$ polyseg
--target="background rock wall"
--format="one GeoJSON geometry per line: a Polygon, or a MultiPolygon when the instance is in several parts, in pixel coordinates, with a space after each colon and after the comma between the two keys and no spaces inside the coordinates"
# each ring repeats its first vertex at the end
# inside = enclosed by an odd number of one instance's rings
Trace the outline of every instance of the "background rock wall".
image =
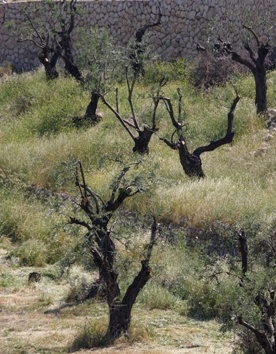
{"type": "MultiPolygon", "coordinates": [[[[161,25],[148,30],[148,40],[153,51],[165,60],[172,60],[179,57],[192,58],[196,55],[196,43],[205,44],[210,34],[210,27],[219,29],[215,32],[223,33],[224,38],[233,42],[239,42],[242,36],[241,25],[243,21],[250,21],[253,17],[259,16],[264,20],[276,17],[276,0],[159,0],[94,0],[90,1],[80,1],[76,4],[81,8],[81,14],[77,16],[77,26],[95,26],[108,28],[118,44],[125,44],[135,35],[136,30],[144,25],[156,22],[160,11],[162,15],[161,25]],[[220,29],[220,23],[225,23],[220,29]]],[[[7,29],[6,25],[10,19],[19,23],[24,20],[23,8],[29,4],[25,2],[13,1],[15,2],[1,3],[0,8],[0,63],[7,61],[12,63],[18,69],[28,70],[38,65],[37,55],[38,49],[30,42],[19,42],[11,30],[7,29]]],[[[32,6],[39,6],[39,2],[32,2],[32,6]]],[[[33,10],[33,16],[37,16],[37,11],[33,10]]]]}

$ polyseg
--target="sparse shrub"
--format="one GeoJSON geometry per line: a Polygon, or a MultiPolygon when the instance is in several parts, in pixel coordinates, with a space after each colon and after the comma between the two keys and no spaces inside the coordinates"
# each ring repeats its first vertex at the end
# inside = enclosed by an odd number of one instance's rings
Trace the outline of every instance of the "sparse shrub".
{"type": "Polygon", "coordinates": [[[76,302],[80,301],[84,299],[91,285],[87,283],[87,280],[83,277],[81,277],[77,279],[72,279],[70,282],[70,287],[67,295],[65,299],[66,302],[68,303],[72,302],[76,302]]]}
{"type": "Polygon", "coordinates": [[[26,112],[30,107],[31,105],[31,99],[22,94],[22,96],[17,97],[15,101],[13,102],[12,109],[15,110],[16,115],[19,115],[26,112]]]}
{"type": "Polygon", "coordinates": [[[47,259],[47,249],[46,245],[42,242],[36,239],[30,239],[25,242],[20,246],[11,252],[11,256],[14,256],[19,258],[19,263],[24,266],[35,266],[40,267],[45,266],[47,259]]]}
{"type": "MultiPolygon", "coordinates": [[[[106,325],[104,320],[101,318],[97,318],[97,320],[92,323],[86,323],[83,329],[79,333],[72,344],[69,349],[70,352],[74,352],[83,349],[90,349],[103,346],[107,344],[103,340],[103,333],[104,335],[106,325]]],[[[153,334],[150,329],[142,324],[141,322],[133,321],[129,331],[127,334],[117,339],[115,343],[126,343],[131,344],[137,342],[143,342],[148,340],[153,334]]]]}
{"type": "Polygon", "coordinates": [[[188,297],[187,301],[188,305],[188,315],[200,319],[209,319],[216,318],[222,320],[228,319],[231,312],[231,308],[232,304],[235,299],[235,283],[231,284],[230,282],[222,281],[219,284],[215,279],[206,278],[207,281],[203,280],[199,280],[195,279],[190,288],[188,297]]]}
{"type": "Polygon", "coordinates": [[[48,306],[52,304],[53,304],[53,298],[49,292],[42,292],[42,293],[39,299],[39,304],[42,306],[48,306]]]}
{"type": "Polygon", "coordinates": [[[188,81],[189,74],[189,70],[187,64],[184,59],[179,59],[174,62],[164,62],[160,60],[154,60],[148,63],[145,71],[145,75],[143,78],[143,84],[148,85],[158,84],[162,78],[166,78],[169,81],[177,81],[182,82],[182,85],[188,81]]]}
{"type": "Polygon", "coordinates": [[[103,320],[98,319],[92,323],[89,324],[85,324],[84,328],[82,329],[74,340],[69,350],[72,352],[78,351],[80,349],[90,349],[96,347],[100,347],[104,345],[103,338],[105,332],[106,326],[106,322],[105,324],[103,320]]]}
{"type": "Polygon", "coordinates": [[[147,288],[146,287],[139,297],[139,300],[144,304],[150,309],[171,310],[175,310],[179,309],[184,310],[185,304],[181,302],[181,301],[178,297],[174,295],[167,289],[158,284],[154,283],[150,284],[147,288]]]}
{"type": "Polygon", "coordinates": [[[191,82],[195,87],[200,89],[205,90],[215,85],[222,85],[234,75],[239,74],[246,71],[239,66],[239,65],[234,63],[229,57],[225,56],[220,57],[216,57],[213,55],[206,52],[200,54],[194,66],[191,70],[190,77],[191,82]]]}
{"type": "Polygon", "coordinates": [[[15,277],[13,275],[5,273],[0,273],[0,289],[1,287],[3,288],[7,288],[13,286],[14,286],[15,281],[15,277]]]}
{"type": "Polygon", "coordinates": [[[5,64],[0,66],[0,77],[3,77],[12,75],[13,71],[13,68],[11,63],[10,62],[6,62],[5,64]]]}

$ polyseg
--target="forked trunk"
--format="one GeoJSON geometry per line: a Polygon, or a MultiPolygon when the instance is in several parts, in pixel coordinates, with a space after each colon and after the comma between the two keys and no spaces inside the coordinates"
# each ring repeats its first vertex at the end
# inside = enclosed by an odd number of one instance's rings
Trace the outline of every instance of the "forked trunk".
{"type": "Polygon", "coordinates": [[[109,325],[106,333],[104,338],[104,342],[111,343],[122,335],[128,333],[130,325],[131,319],[131,313],[132,305],[128,304],[124,304],[121,302],[115,302],[114,304],[109,307],[109,325]]]}
{"type": "Polygon", "coordinates": [[[152,129],[151,129],[148,127],[144,127],[144,129],[138,132],[138,137],[137,137],[133,140],[135,141],[135,145],[133,148],[133,152],[136,152],[140,154],[148,154],[149,152],[149,148],[148,146],[151,138],[154,132],[154,128],[152,129]]]}
{"type": "Polygon", "coordinates": [[[186,143],[182,140],[179,145],[180,145],[178,150],[179,154],[180,161],[183,169],[186,175],[191,178],[196,178],[200,179],[205,177],[205,175],[202,169],[202,163],[200,157],[190,153],[189,152],[186,146],[186,143]]]}
{"type": "MultiPolygon", "coordinates": [[[[115,297],[113,297],[113,301],[108,301],[109,305],[109,324],[108,329],[104,338],[107,343],[112,343],[115,339],[119,338],[122,334],[127,333],[129,329],[131,321],[131,314],[132,308],[135,302],[138,295],[150,278],[151,274],[151,270],[149,266],[149,257],[141,262],[141,268],[139,272],[132,282],[129,286],[122,300],[123,301],[117,301],[115,297]]],[[[116,284],[114,283],[109,285],[107,282],[107,293],[115,293],[112,289],[116,284]]],[[[156,229],[156,225],[154,225],[154,232],[156,229]]],[[[151,248],[153,245],[151,243],[151,248]]]]}

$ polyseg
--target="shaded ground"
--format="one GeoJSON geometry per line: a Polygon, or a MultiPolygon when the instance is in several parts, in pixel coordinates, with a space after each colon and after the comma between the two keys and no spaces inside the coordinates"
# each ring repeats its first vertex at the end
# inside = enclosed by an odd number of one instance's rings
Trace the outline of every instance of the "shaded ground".
{"type": "MultiPolygon", "coordinates": [[[[34,269],[18,267],[10,260],[6,260],[6,251],[0,248],[0,341],[1,345],[0,354],[10,354],[65,353],[70,345],[86,324],[106,321],[106,312],[104,304],[92,303],[87,303],[64,308],[60,311],[55,311],[45,314],[46,310],[58,308],[64,301],[64,297],[70,287],[65,281],[57,282],[44,275],[41,269],[42,279],[39,283],[27,284],[28,274],[34,269]]],[[[89,350],[81,350],[77,353],[87,353],[112,354],[116,353],[125,354],[177,354],[188,353],[192,354],[209,353],[231,353],[231,337],[220,334],[218,325],[215,321],[205,322],[194,321],[173,311],[150,310],[137,306],[133,313],[133,324],[135,341],[124,339],[114,345],[107,348],[97,348],[89,350]]]]}

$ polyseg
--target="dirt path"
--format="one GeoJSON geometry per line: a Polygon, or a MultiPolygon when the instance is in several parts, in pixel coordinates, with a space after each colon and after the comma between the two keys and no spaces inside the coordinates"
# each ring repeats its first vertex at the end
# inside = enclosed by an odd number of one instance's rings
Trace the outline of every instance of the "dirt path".
{"type": "MultiPolygon", "coordinates": [[[[6,251],[0,248],[0,344],[0,354],[36,354],[65,353],[67,349],[79,332],[88,323],[105,321],[105,305],[89,303],[65,308],[58,313],[44,314],[45,310],[52,309],[63,303],[64,296],[68,290],[68,285],[64,280],[59,283],[43,276],[41,282],[29,285],[27,281],[29,272],[34,270],[30,268],[20,268],[14,265],[11,260],[6,259],[6,251]]],[[[191,354],[212,353],[231,353],[231,338],[220,335],[218,331],[218,326],[216,322],[201,322],[191,320],[172,311],[149,310],[137,306],[134,310],[133,317],[134,329],[147,328],[151,334],[148,338],[136,336],[136,341],[132,343],[126,340],[119,341],[116,345],[106,348],[78,351],[78,353],[121,354],[178,354],[187,353],[191,354]]]]}

